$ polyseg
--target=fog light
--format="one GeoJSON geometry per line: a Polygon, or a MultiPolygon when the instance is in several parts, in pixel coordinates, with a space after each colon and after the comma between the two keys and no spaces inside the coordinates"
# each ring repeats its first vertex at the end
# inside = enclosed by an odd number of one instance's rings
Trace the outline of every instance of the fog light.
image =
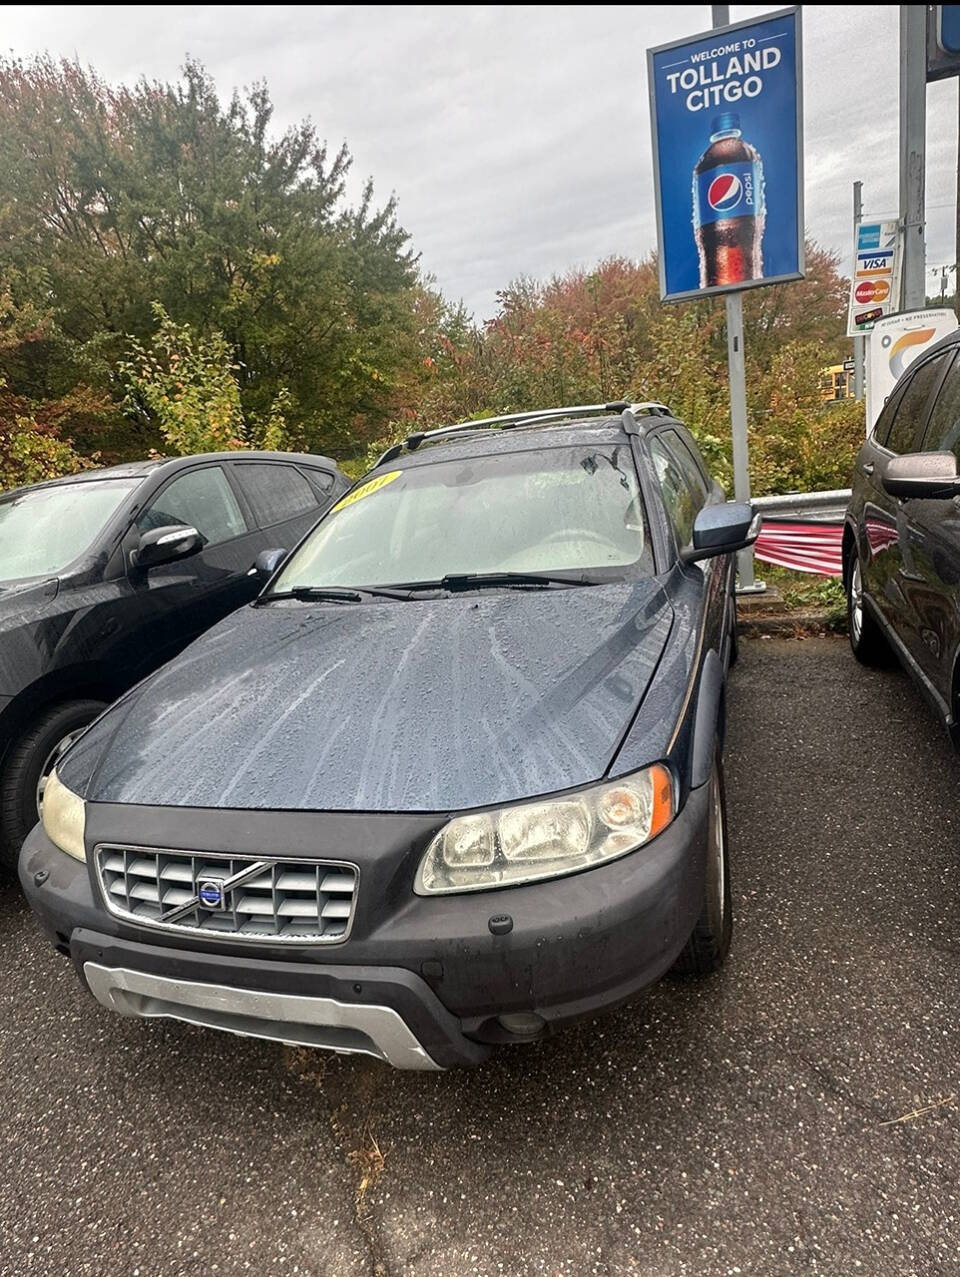
{"type": "Polygon", "coordinates": [[[535,1036],[541,1032],[545,1025],[544,1019],[535,1012],[506,1014],[498,1017],[498,1022],[503,1029],[518,1036],[529,1037],[535,1036]]]}

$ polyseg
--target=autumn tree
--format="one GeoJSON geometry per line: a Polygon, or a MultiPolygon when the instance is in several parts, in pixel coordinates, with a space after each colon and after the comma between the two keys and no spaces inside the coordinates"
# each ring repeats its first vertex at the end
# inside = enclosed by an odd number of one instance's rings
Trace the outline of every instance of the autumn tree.
{"type": "MultiPolygon", "coordinates": [[[[656,261],[613,258],[591,271],[576,270],[542,283],[522,278],[499,294],[500,312],[480,330],[451,332],[448,362],[453,375],[439,376],[424,401],[434,422],[560,404],[652,399],[666,402],[693,429],[710,464],[724,482],[731,479],[725,314],[722,300],[706,299],[667,306],[660,302],[656,261]]],[[[818,391],[820,368],[835,361],[843,347],[845,285],[832,255],[810,243],[805,281],[750,290],[744,296],[749,420],[756,491],[820,485],[825,476],[835,487],[846,481],[856,437],[855,417],[820,405],[818,391]]]]}
{"type": "Polygon", "coordinates": [[[142,418],[159,429],[167,454],[182,455],[255,447],[276,451],[289,449],[288,419],[293,404],[287,387],[279,388],[265,420],[244,416],[238,376],[242,370],[222,332],[199,334],[188,324],[177,324],[159,303],[153,303],[156,329],[147,343],[131,338],[129,356],[118,363],[117,375],[127,389],[123,407],[133,417],[142,418]]]}
{"type": "MultiPolygon", "coordinates": [[[[112,374],[130,339],[149,340],[154,302],[199,334],[219,332],[232,352],[244,417],[266,420],[283,390],[292,430],[305,446],[351,443],[355,435],[374,434],[395,412],[395,392],[418,345],[414,309],[419,277],[391,199],[378,208],[369,183],[357,207],[345,203],[344,181],[352,161],[345,147],[330,153],[309,120],[281,132],[273,129],[273,105],[263,84],[222,103],[208,74],[190,62],[176,84],[141,81],[133,87],[111,86],[77,63],[41,58],[0,60],[0,277],[16,277],[23,304],[48,309],[45,339],[24,349],[10,387],[47,400],[80,383],[110,397],[115,410],[122,393],[112,374]]],[[[110,451],[140,453],[149,441],[133,425],[127,450],[119,439],[110,451]]]]}

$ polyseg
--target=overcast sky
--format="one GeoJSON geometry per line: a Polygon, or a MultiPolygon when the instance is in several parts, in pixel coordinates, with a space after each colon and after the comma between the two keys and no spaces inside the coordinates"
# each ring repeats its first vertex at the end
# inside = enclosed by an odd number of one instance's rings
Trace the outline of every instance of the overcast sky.
{"type": "MultiPolygon", "coordinates": [[[[351,193],[371,174],[381,199],[396,191],[400,215],[426,268],[450,298],[461,298],[480,319],[495,312],[497,290],[522,273],[540,278],[616,254],[642,256],[656,245],[645,49],[709,27],[710,7],[677,5],[456,7],[356,6],[77,6],[2,6],[0,44],[20,56],[46,50],[91,64],[108,80],[174,79],[187,54],[203,61],[224,94],[264,77],[272,91],[279,126],[310,115],[333,148],[346,139],[355,159],[351,193]]],[[[808,235],[843,253],[845,267],[851,251],[851,183],[862,179],[866,214],[897,213],[898,5],[804,6],[806,224],[808,235]]],[[[928,266],[953,261],[957,143],[957,81],[950,80],[929,86],[927,180],[928,266]]],[[[733,22],[780,6],[732,6],[733,22]]]]}

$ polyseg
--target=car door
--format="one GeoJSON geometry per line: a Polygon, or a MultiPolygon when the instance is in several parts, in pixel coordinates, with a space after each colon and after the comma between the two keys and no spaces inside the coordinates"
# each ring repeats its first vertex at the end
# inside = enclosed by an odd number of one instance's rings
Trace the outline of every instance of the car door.
{"type": "Polygon", "coordinates": [[[253,528],[221,464],[205,464],[175,474],[148,499],[135,520],[124,546],[128,592],[124,628],[128,646],[136,645],[147,668],[154,668],[165,662],[212,625],[255,596],[260,583],[249,574],[259,548],[257,529],[253,528]],[[177,561],[141,570],[131,560],[131,553],[143,531],[176,524],[195,527],[203,540],[199,552],[177,561]]]}
{"type": "MultiPolygon", "coordinates": [[[[912,652],[925,675],[943,701],[947,711],[952,709],[953,672],[960,641],[960,499],[956,498],[907,500],[900,503],[909,555],[904,554],[903,586],[918,639],[912,652]]],[[[946,373],[938,388],[918,452],[952,452],[960,460],[960,354],[951,353],[946,373]]]]}
{"type": "MultiPolygon", "coordinates": [[[[706,477],[679,433],[673,429],[659,431],[648,440],[649,452],[661,489],[667,514],[673,527],[678,551],[692,544],[695,517],[709,500],[710,493],[706,477]]],[[[713,641],[719,642],[727,599],[727,570],[725,560],[719,557],[697,564],[695,569],[703,573],[706,588],[704,603],[707,631],[713,641]]]]}
{"type": "Polygon", "coordinates": [[[952,355],[942,352],[920,362],[909,372],[882,412],[873,435],[861,451],[857,464],[858,473],[866,482],[861,543],[865,550],[861,563],[865,590],[908,651],[914,656],[921,641],[908,587],[915,572],[913,549],[901,503],[883,488],[883,478],[891,457],[914,451],[925,430],[931,402],[952,355]]]}
{"type": "Polygon", "coordinates": [[[261,548],[292,549],[333,502],[342,485],[337,485],[335,475],[317,468],[309,468],[309,477],[294,464],[276,461],[239,459],[230,463],[231,473],[238,483],[254,524],[260,532],[261,548]]]}

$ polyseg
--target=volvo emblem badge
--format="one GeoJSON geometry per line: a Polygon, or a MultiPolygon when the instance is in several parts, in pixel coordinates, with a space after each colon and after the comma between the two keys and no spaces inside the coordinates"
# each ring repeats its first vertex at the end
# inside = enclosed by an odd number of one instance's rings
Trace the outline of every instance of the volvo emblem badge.
{"type": "Polygon", "coordinates": [[[222,879],[212,878],[199,879],[197,886],[197,894],[200,904],[205,908],[211,910],[223,910],[226,906],[226,895],[222,879]]]}

